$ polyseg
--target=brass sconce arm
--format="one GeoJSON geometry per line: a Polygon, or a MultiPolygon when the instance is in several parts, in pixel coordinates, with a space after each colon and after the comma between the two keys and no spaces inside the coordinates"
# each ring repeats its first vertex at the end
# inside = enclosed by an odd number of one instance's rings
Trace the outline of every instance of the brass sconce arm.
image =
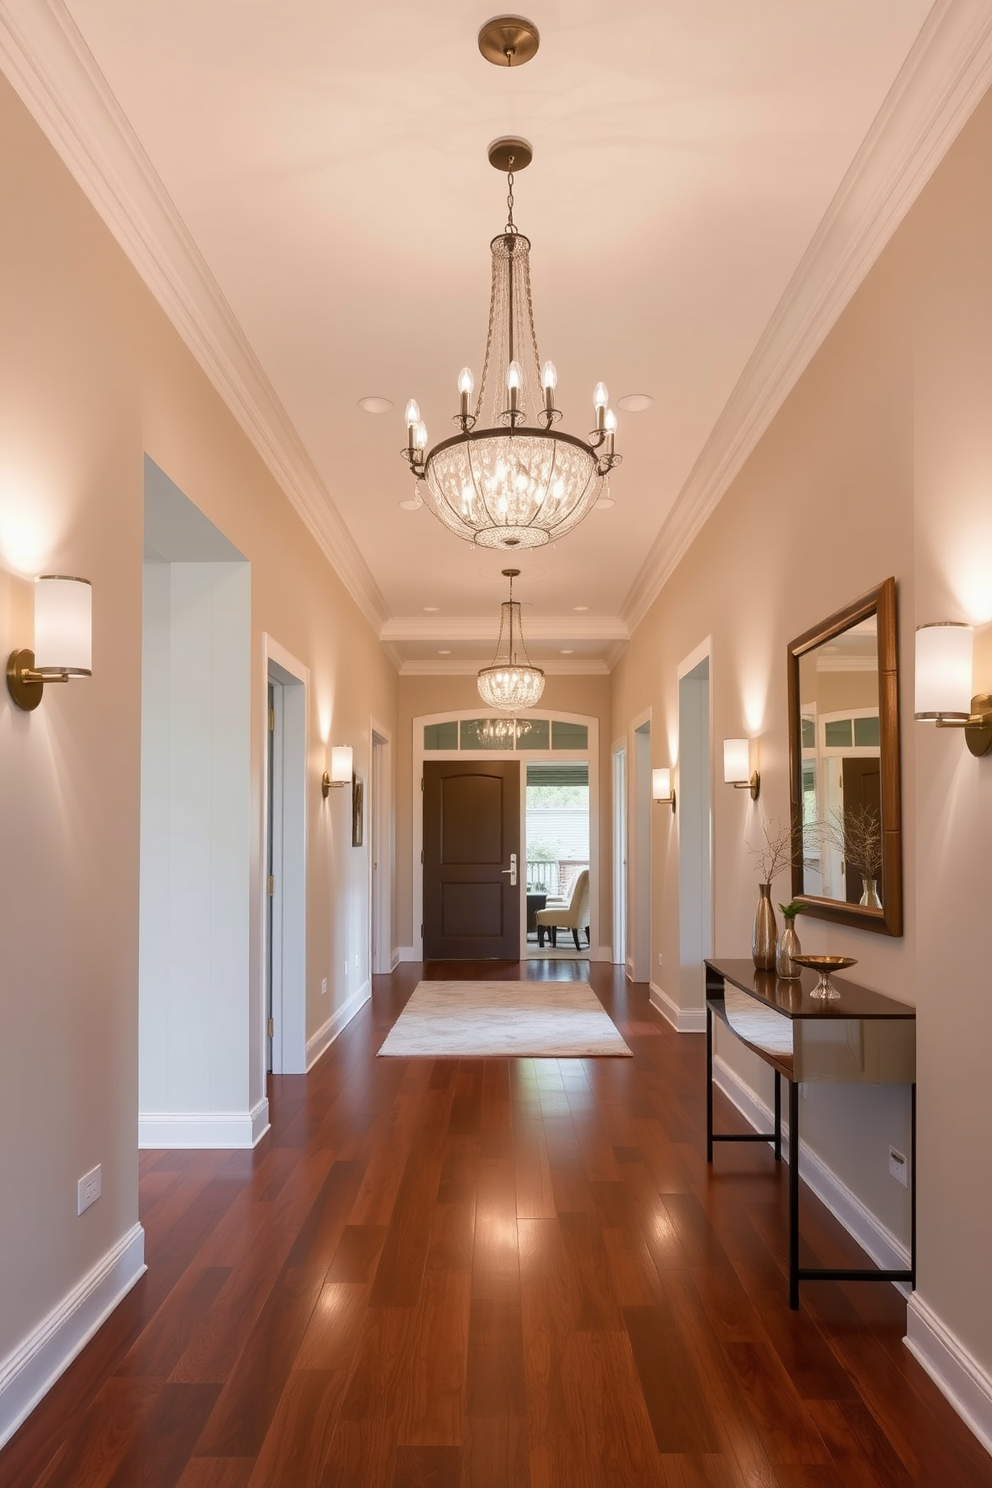
{"type": "Polygon", "coordinates": [[[757,800],[760,792],[760,773],[756,770],[752,772],[749,780],[728,782],[737,790],[749,790],[752,800],[757,800]]]}
{"type": "Polygon", "coordinates": [[[975,694],[971,701],[971,712],[969,716],[961,717],[938,714],[933,720],[938,728],[964,728],[967,747],[974,756],[980,757],[992,751],[992,694],[975,694]]]}
{"type": "Polygon", "coordinates": [[[7,688],[16,705],[26,711],[33,711],[41,702],[45,685],[55,683],[66,683],[70,680],[68,671],[39,671],[34,668],[35,654],[30,648],[14,649],[9,658],[6,671],[7,688]]]}

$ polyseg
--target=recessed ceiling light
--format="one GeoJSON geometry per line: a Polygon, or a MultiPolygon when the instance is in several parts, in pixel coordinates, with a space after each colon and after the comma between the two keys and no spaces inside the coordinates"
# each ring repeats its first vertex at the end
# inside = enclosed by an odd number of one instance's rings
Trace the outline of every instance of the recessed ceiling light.
{"type": "Polygon", "coordinates": [[[447,656],[451,655],[451,649],[441,649],[436,652],[440,656],[447,656]]]}
{"type": "Polygon", "coordinates": [[[439,612],[439,607],[433,606],[423,606],[423,613],[433,614],[439,612]]]}
{"type": "Polygon", "coordinates": [[[617,402],[617,406],[621,411],[629,413],[637,413],[645,411],[653,406],[654,398],[646,393],[633,393],[620,397],[617,402]]]}
{"type": "Polygon", "coordinates": [[[574,650],[570,648],[564,648],[559,651],[562,656],[569,656],[574,654],[574,650]]]}
{"type": "Polygon", "coordinates": [[[577,605],[573,607],[574,612],[584,613],[589,611],[589,605],[577,605]]]}
{"type": "Polygon", "coordinates": [[[391,411],[393,407],[393,401],[383,396],[366,396],[358,399],[358,406],[368,414],[379,415],[385,414],[391,411]]]}
{"type": "Polygon", "coordinates": [[[401,500],[397,503],[399,508],[410,511],[420,510],[423,505],[422,499],[418,495],[413,498],[401,500]]]}

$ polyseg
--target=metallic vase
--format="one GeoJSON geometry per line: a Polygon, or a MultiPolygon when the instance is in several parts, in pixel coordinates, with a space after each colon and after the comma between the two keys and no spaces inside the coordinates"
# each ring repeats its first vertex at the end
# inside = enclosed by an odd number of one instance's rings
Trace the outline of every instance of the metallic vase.
{"type": "Polygon", "coordinates": [[[759,899],[755,913],[752,930],[752,953],[755,967],[760,970],[770,971],[775,969],[776,959],[777,925],[770,897],[770,883],[759,884],[759,899]]]}
{"type": "Polygon", "coordinates": [[[801,953],[801,945],[794,927],[794,916],[785,918],[784,927],[777,946],[775,967],[778,978],[789,979],[800,978],[801,969],[792,958],[801,953]]]}

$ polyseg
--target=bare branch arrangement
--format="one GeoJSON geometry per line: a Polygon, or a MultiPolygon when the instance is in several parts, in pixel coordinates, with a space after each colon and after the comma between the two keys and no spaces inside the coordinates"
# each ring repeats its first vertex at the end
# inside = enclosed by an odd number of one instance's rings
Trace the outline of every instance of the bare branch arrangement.
{"type": "Polygon", "coordinates": [[[772,822],[763,818],[761,825],[762,838],[758,843],[745,842],[760,871],[760,882],[769,884],[786,868],[793,864],[796,854],[794,834],[791,825],[782,825],[780,818],[772,822]]]}
{"type": "Polygon", "coordinates": [[[820,839],[842,854],[848,864],[866,879],[878,879],[882,866],[882,835],[880,814],[877,808],[869,805],[863,805],[844,811],[839,808],[817,822],[816,829],[820,839]]]}

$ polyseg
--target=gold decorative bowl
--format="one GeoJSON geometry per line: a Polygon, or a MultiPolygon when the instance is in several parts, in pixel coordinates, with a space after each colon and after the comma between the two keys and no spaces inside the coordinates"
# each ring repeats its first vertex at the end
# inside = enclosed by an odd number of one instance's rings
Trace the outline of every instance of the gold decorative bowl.
{"type": "Polygon", "coordinates": [[[830,973],[843,970],[857,964],[857,958],[843,956],[798,954],[792,957],[796,964],[818,972],[819,980],[816,987],[810,994],[812,998],[827,1000],[837,998],[842,994],[830,982],[830,973]]]}

